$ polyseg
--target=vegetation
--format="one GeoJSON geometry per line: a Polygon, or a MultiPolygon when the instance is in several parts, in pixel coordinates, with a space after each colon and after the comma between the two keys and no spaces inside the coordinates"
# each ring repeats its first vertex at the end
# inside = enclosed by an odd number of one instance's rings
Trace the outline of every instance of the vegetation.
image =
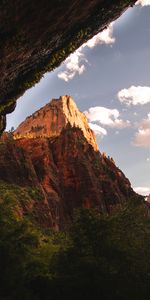
{"type": "Polygon", "coordinates": [[[8,202],[12,205],[11,206],[12,211],[16,213],[16,215],[20,215],[21,210],[22,212],[22,207],[28,206],[33,200],[40,201],[43,199],[43,196],[41,192],[38,188],[28,187],[22,187],[18,185],[7,183],[3,181],[0,181],[0,202],[4,201],[2,202],[6,203],[8,202]]]}
{"type": "Polygon", "coordinates": [[[134,200],[112,216],[100,216],[93,211],[85,210],[80,210],[76,212],[73,225],[65,232],[55,233],[51,230],[44,231],[34,226],[26,219],[21,220],[14,215],[12,201],[6,199],[0,205],[0,264],[1,268],[0,277],[0,299],[11,300],[34,300],[46,299],[44,300],[75,299],[123,299],[128,300],[149,298],[150,294],[150,288],[149,284],[150,276],[150,226],[149,209],[143,204],[134,200]]]}

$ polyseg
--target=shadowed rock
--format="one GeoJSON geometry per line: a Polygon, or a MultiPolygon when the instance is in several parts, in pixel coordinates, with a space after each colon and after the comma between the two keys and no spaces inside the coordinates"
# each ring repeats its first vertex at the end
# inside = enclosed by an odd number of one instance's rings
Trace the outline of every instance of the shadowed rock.
{"type": "Polygon", "coordinates": [[[112,1],[106,0],[85,0],[87,1],[79,0],[31,0],[2,0],[0,3],[0,72],[1,76],[0,85],[0,132],[4,130],[5,126],[5,115],[14,109],[16,99],[22,95],[26,90],[37,83],[45,72],[50,71],[57,67],[66,57],[94,35],[105,28],[109,23],[118,17],[128,7],[136,2],[135,0],[116,0],[112,1]]]}

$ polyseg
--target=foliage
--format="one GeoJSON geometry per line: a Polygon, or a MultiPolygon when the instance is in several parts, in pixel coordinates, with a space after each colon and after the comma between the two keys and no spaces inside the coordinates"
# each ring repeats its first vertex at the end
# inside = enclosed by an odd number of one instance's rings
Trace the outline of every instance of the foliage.
{"type": "Polygon", "coordinates": [[[0,280],[0,299],[10,300],[32,300],[87,299],[129,300],[131,299],[142,300],[150,297],[150,292],[149,282],[150,276],[150,227],[149,208],[142,202],[133,199],[120,210],[111,216],[98,214],[94,211],[83,209],[76,212],[73,224],[66,232],[62,232],[56,233],[51,230],[43,231],[32,225],[29,221],[17,219],[13,213],[13,203],[7,199],[0,204],[0,263],[1,267],[0,280]]]}
{"type": "Polygon", "coordinates": [[[43,195],[39,189],[34,187],[23,187],[18,185],[7,183],[3,181],[0,181],[0,199],[3,201],[10,201],[15,210],[18,205],[19,208],[22,204],[24,205],[31,202],[33,199],[37,201],[43,200],[42,199],[43,195]]]}
{"type": "Polygon", "coordinates": [[[0,277],[0,299],[13,299],[18,300],[23,299],[38,299],[33,295],[30,287],[34,277],[39,278],[44,278],[45,282],[50,275],[48,271],[49,262],[54,254],[59,248],[61,244],[55,241],[52,232],[49,236],[45,234],[40,230],[34,226],[29,221],[25,219],[21,220],[16,217],[13,212],[13,205],[10,200],[6,200],[0,204],[0,264],[1,268],[0,277]]]}
{"type": "Polygon", "coordinates": [[[144,299],[150,296],[149,278],[150,276],[150,254],[149,250],[150,244],[150,223],[148,210],[142,205],[132,204],[131,202],[130,206],[125,207],[119,212],[112,216],[98,216],[94,213],[90,211],[82,211],[78,213],[75,224],[73,225],[71,233],[72,246],[66,253],[61,255],[58,263],[59,269],[59,275],[63,280],[63,288],[66,299],[75,299],[79,298],[94,299],[144,299]]]}

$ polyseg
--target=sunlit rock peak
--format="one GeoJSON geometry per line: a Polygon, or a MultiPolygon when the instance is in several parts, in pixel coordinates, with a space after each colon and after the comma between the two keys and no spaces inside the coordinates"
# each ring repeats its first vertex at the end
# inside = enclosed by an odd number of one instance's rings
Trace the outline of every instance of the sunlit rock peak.
{"type": "Polygon", "coordinates": [[[80,112],[75,103],[73,99],[69,96],[65,95],[60,97],[59,99],[54,99],[45,106],[31,115],[31,116],[27,117],[25,121],[21,123],[14,133],[14,138],[19,139],[24,137],[28,138],[51,137],[60,135],[61,131],[69,125],[72,127],[77,127],[81,129],[83,133],[89,144],[91,144],[97,152],[98,148],[96,141],[95,135],[88,125],[88,121],[84,113],[80,112]]]}

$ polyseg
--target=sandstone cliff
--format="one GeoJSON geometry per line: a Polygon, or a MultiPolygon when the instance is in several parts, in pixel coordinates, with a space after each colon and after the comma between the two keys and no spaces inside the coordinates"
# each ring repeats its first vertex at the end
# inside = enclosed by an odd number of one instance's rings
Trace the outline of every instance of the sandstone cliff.
{"type": "Polygon", "coordinates": [[[81,207],[93,208],[102,213],[110,213],[115,208],[119,206],[130,198],[137,196],[132,189],[129,181],[124,175],[116,166],[113,160],[99,153],[94,134],[88,125],[86,117],[77,108],[71,97],[64,96],[54,100],[25,120],[14,133],[6,133],[2,135],[0,146],[0,199],[4,200],[10,197],[15,197],[15,204],[17,213],[21,216],[26,215],[45,227],[49,226],[58,229],[71,221],[74,209],[81,207]]]}
{"type": "Polygon", "coordinates": [[[29,138],[44,137],[54,137],[59,135],[64,127],[65,129],[68,124],[72,127],[76,127],[81,129],[85,138],[86,138],[89,143],[93,146],[94,150],[98,150],[95,136],[89,126],[86,117],[83,113],[79,111],[75,103],[71,97],[66,95],[67,96],[63,96],[59,99],[54,99],[44,107],[39,110],[31,116],[27,118],[25,122],[24,122],[15,130],[14,135],[14,139],[19,139],[25,137],[29,138]]]}

